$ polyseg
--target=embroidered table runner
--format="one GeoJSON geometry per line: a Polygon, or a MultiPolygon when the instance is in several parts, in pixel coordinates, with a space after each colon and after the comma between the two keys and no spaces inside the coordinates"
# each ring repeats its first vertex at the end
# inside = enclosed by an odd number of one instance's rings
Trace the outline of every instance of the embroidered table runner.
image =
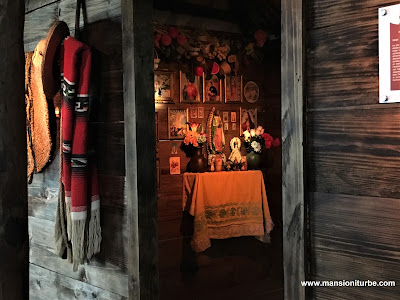
{"type": "Polygon", "coordinates": [[[185,173],[183,177],[183,209],[189,211],[194,218],[194,231],[191,245],[194,251],[199,252],[203,251],[211,246],[210,238],[217,239],[222,239],[241,236],[255,236],[263,242],[270,242],[269,234],[274,226],[270,215],[263,177],[261,171],[241,171],[236,172],[194,173],[185,173]]]}

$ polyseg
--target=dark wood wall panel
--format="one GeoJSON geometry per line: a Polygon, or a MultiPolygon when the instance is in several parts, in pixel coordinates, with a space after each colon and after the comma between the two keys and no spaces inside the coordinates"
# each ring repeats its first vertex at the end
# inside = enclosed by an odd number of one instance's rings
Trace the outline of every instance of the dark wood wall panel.
{"type": "Polygon", "coordinates": [[[348,28],[362,24],[377,21],[373,18],[377,16],[379,6],[380,7],[398,4],[398,1],[382,0],[368,0],[364,1],[344,0],[329,1],[319,0],[312,1],[306,1],[305,10],[307,17],[306,23],[308,28],[315,29],[325,27],[336,27],[345,24],[353,24],[348,28]]]}
{"type": "MultiPolygon", "coordinates": [[[[318,280],[400,280],[400,250],[398,241],[400,217],[400,186],[397,181],[400,158],[400,104],[379,104],[378,53],[378,8],[399,3],[395,1],[376,0],[362,1],[340,0],[336,1],[308,0],[306,4],[307,49],[306,60],[307,83],[306,132],[307,141],[306,150],[307,185],[310,222],[310,278],[318,280]]],[[[396,299],[400,293],[400,288],[315,288],[309,291],[313,299],[396,299]]]]}
{"type": "MultiPolygon", "coordinates": [[[[361,260],[372,258],[378,261],[385,261],[396,265],[400,264],[400,257],[393,257],[393,252],[400,250],[397,244],[400,233],[400,229],[398,225],[400,221],[400,199],[354,196],[323,193],[310,193],[310,201],[311,199],[310,207],[313,212],[311,217],[312,225],[311,229],[314,237],[314,245],[320,249],[332,247],[335,247],[338,252],[348,255],[359,255],[361,260]],[[362,253],[358,253],[361,247],[366,250],[362,253]]],[[[381,280],[386,279],[390,279],[392,270],[383,269],[375,275],[381,280]]],[[[314,267],[318,270],[318,262],[314,267]]]]}
{"type": "Polygon", "coordinates": [[[400,108],[396,105],[376,105],[342,110],[316,111],[309,113],[307,128],[309,137],[307,153],[310,171],[313,175],[309,181],[309,190],[312,191],[358,195],[364,195],[397,198],[400,193],[400,185],[394,184],[393,177],[397,174],[400,161],[400,145],[399,141],[400,133],[400,108]]]}
{"type": "Polygon", "coordinates": [[[369,104],[377,103],[373,101],[378,95],[378,60],[377,19],[374,22],[366,24],[362,23],[348,27],[347,23],[338,25],[334,27],[329,27],[317,29],[312,29],[313,34],[309,36],[307,48],[308,54],[308,64],[312,65],[312,68],[306,68],[307,76],[312,80],[313,84],[309,86],[307,104],[309,108],[336,107],[369,104]]]}

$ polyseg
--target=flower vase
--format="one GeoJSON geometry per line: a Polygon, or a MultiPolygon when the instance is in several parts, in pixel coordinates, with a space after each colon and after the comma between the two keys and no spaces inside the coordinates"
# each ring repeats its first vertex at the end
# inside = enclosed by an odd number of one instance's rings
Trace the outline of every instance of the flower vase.
{"type": "Polygon", "coordinates": [[[197,147],[194,154],[191,158],[189,162],[189,172],[196,173],[202,173],[207,171],[208,164],[206,159],[202,153],[202,147],[198,148],[197,147]]]}
{"type": "Polygon", "coordinates": [[[261,158],[260,154],[256,153],[255,151],[251,151],[246,155],[247,165],[247,169],[250,170],[259,170],[260,168],[261,162],[261,158]]]}

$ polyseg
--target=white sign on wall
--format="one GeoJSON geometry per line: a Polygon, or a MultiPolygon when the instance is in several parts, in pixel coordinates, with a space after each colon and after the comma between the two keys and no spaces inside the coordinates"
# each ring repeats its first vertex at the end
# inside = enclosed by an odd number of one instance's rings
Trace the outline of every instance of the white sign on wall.
{"type": "Polygon", "coordinates": [[[378,9],[379,17],[379,103],[389,103],[400,102],[400,4],[381,8],[378,9]]]}

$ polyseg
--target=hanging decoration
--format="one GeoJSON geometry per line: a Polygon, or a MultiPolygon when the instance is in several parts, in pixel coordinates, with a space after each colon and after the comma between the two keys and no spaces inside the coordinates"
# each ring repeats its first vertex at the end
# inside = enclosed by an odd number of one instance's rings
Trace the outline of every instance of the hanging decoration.
{"type": "Polygon", "coordinates": [[[230,73],[238,74],[240,66],[246,66],[252,63],[260,63],[263,59],[265,47],[269,39],[267,33],[260,28],[249,36],[226,34],[222,35],[216,32],[206,31],[197,31],[192,28],[183,28],[171,27],[155,23],[154,42],[155,52],[155,67],[162,61],[180,63],[182,71],[188,74],[198,75],[203,70],[207,80],[213,75],[222,77],[230,73]]]}

